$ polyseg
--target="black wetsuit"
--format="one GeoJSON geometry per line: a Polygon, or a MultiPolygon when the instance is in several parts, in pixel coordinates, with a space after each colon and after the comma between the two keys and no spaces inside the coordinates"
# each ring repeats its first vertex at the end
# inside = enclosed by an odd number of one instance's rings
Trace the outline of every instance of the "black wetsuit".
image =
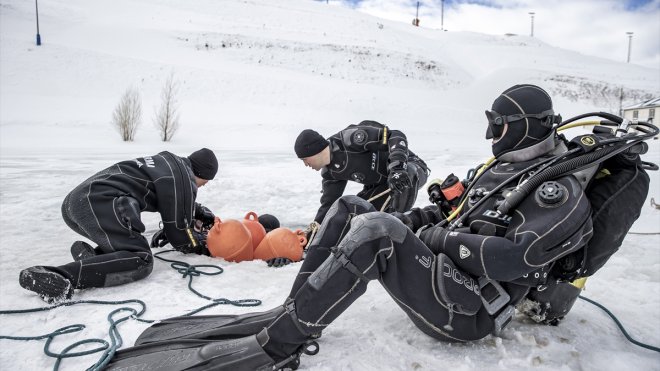
{"type": "MultiPolygon", "coordinates": [[[[591,208],[580,183],[572,176],[564,176],[551,185],[562,190],[562,196],[551,204],[536,192],[526,197],[518,207],[507,216],[501,216],[494,212],[495,203],[501,200],[501,194],[517,184],[521,179],[515,179],[471,213],[460,230],[450,232],[438,227],[423,229],[419,237],[398,219],[387,213],[375,212],[372,205],[355,196],[344,196],[333,204],[310,247],[290,294],[286,308],[292,314],[275,320],[267,329],[271,340],[266,346],[271,354],[285,354],[292,351],[290,344],[299,344],[325,328],[365,291],[369,280],[378,280],[419,329],[431,336],[445,341],[466,341],[479,339],[506,325],[513,314],[515,305],[522,300],[532,287],[539,287],[551,279],[551,268],[558,259],[583,248],[592,235],[591,208]]],[[[475,181],[469,204],[474,205],[484,194],[536,160],[523,163],[500,164],[490,169],[475,181]]],[[[424,220],[437,222],[440,218],[437,207],[412,210],[425,216],[424,220]]]]}
{"type": "MultiPolygon", "coordinates": [[[[406,167],[412,186],[401,194],[392,194],[391,201],[385,211],[398,211],[402,212],[410,209],[416,200],[418,189],[424,185],[428,176],[428,168],[425,163],[408,148],[408,142],[406,136],[400,131],[392,130],[375,121],[363,121],[356,125],[351,125],[328,139],[331,153],[331,161],[329,165],[322,169],[322,188],[321,205],[314,220],[321,223],[331,205],[342,196],[348,181],[354,181],[364,185],[363,190],[359,192],[358,196],[366,200],[388,189],[388,165],[397,162],[406,167]]],[[[390,194],[386,194],[372,201],[373,206],[380,210],[390,194]]]]}
{"type": "Polygon", "coordinates": [[[141,212],[159,212],[162,218],[163,228],[171,245],[176,249],[192,253],[199,245],[196,240],[194,245],[186,230],[193,222],[197,189],[189,160],[167,152],[162,152],[157,155],[120,162],[94,175],[72,190],[66,197],[62,205],[62,215],[67,225],[77,233],[91,240],[99,246],[95,248],[97,255],[61,266],[47,268],[62,274],[71,281],[74,288],[102,287],[113,286],[139,280],[149,275],[154,265],[149,243],[143,235],[145,227],[140,218],[141,212]]]}

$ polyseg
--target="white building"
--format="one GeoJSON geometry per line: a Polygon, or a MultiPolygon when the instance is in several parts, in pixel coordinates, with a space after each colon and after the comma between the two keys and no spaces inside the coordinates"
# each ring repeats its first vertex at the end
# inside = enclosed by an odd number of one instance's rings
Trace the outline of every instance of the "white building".
{"type": "Polygon", "coordinates": [[[658,111],[660,111],[660,97],[658,98],[654,98],[647,101],[622,108],[623,113],[623,117],[629,120],[634,121],[645,121],[653,123],[658,111]]]}

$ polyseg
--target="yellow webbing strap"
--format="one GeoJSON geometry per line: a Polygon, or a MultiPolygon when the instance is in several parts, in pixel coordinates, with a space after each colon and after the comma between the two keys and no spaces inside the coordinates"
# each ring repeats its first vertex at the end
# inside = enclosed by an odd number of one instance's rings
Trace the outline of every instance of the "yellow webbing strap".
{"type": "Polygon", "coordinates": [[[192,232],[191,228],[187,228],[185,229],[189,239],[191,242],[193,247],[197,247],[197,242],[192,233],[192,232]]]}
{"type": "Polygon", "coordinates": [[[571,282],[572,285],[580,289],[583,289],[585,285],[587,278],[588,277],[581,277],[583,278],[579,278],[571,282]]]}

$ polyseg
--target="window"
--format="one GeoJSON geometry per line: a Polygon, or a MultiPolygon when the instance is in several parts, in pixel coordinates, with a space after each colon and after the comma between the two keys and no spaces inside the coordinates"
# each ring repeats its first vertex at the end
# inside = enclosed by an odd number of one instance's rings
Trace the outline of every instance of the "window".
{"type": "Polygon", "coordinates": [[[655,108],[651,108],[649,111],[649,115],[648,117],[649,119],[653,119],[655,116],[655,108]]]}
{"type": "Polygon", "coordinates": [[[639,113],[639,111],[638,110],[634,110],[633,113],[633,119],[638,119],[639,113]]]}

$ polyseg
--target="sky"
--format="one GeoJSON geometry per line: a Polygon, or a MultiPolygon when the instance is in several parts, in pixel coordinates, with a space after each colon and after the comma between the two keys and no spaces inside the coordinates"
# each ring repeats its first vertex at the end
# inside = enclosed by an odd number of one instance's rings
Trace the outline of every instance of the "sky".
{"type": "MultiPolygon", "coordinates": [[[[435,29],[444,29],[448,31],[469,31],[490,34],[507,34],[531,35],[532,16],[528,13],[534,12],[534,36],[549,44],[589,55],[599,56],[617,61],[627,61],[629,38],[626,32],[633,32],[631,46],[631,63],[660,69],[660,0],[552,0],[444,0],[444,17],[440,16],[442,12],[441,0],[424,0],[420,2],[419,12],[420,26],[435,29]]],[[[391,20],[412,23],[416,10],[417,0],[335,0],[328,2],[352,8],[365,13],[391,20]]]]}

